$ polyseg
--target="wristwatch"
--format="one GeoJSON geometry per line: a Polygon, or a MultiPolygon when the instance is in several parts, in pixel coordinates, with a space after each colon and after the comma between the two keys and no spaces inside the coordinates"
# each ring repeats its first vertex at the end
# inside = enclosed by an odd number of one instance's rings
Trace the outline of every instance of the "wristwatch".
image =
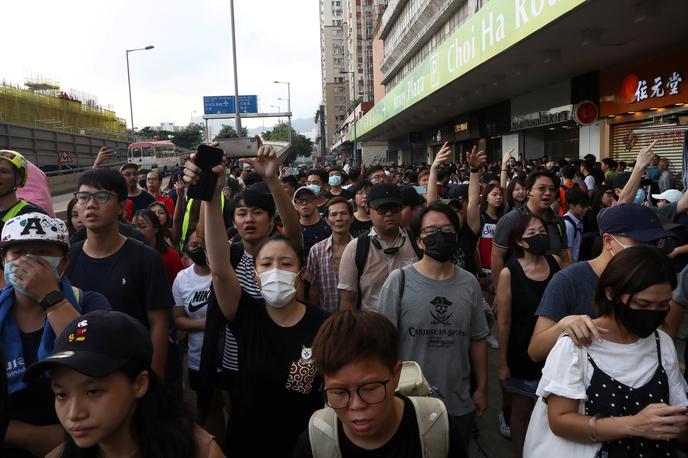
{"type": "Polygon", "coordinates": [[[42,301],[40,301],[40,306],[45,310],[46,310],[60,302],[65,299],[64,294],[59,290],[55,290],[45,295],[42,301]]]}

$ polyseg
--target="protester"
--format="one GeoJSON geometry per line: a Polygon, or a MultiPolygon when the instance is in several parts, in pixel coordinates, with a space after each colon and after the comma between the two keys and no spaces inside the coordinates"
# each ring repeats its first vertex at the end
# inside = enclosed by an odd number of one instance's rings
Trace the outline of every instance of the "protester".
{"type": "MultiPolygon", "coordinates": [[[[672,289],[676,284],[676,277],[670,262],[656,248],[641,246],[628,248],[614,257],[604,269],[594,295],[594,303],[599,315],[592,325],[604,330],[604,339],[595,338],[580,357],[581,352],[570,335],[559,339],[547,358],[537,393],[547,400],[549,425],[553,433],[569,441],[600,444],[599,456],[676,456],[676,442],[670,439],[686,439],[688,430],[687,385],[679,371],[675,348],[670,337],[658,328],[667,316],[672,289]],[[581,401],[585,403],[585,414],[578,413],[581,401]],[[581,359],[587,367],[581,367],[581,359]]],[[[535,437],[542,436],[540,431],[528,431],[535,437]]]]}
{"type": "Polygon", "coordinates": [[[320,168],[316,168],[309,171],[308,173],[306,186],[311,189],[316,198],[315,203],[319,213],[323,213],[325,205],[327,201],[326,192],[328,189],[328,183],[329,177],[327,172],[320,168]]]}
{"type": "Polygon", "coordinates": [[[28,177],[27,162],[25,158],[18,152],[10,150],[0,150],[0,231],[6,222],[17,215],[37,212],[42,213],[46,213],[43,209],[17,197],[17,190],[25,186],[28,177]]]}
{"type": "Polygon", "coordinates": [[[155,201],[155,198],[141,188],[137,180],[138,166],[132,163],[128,163],[120,166],[120,172],[125,179],[127,184],[128,198],[132,203],[132,214],[139,210],[147,208],[149,204],[155,201]]]}
{"type": "Polygon", "coordinates": [[[67,205],[66,218],[65,222],[68,229],[68,233],[70,238],[80,229],[83,227],[83,222],[82,222],[78,213],[78,207],[76,207],[77,200],[76,198],[72,198],[67,205]]]}
{"type": "Polygon", "coordinates": [[[499,275],[499,288],[496,293],[495,304],[499,333],[499,380],[503,387],[510,395],[510,408],[509,425],[514,453],[517,458],[522,456],[523,447],[531,411],[537,398],[535,393],[543,364],[534,363],[529,357],[527,350],[536,322],[535,312],[546,287],[552,277],[560,269],[556,257],[547,254],[549,239],[543,221],[536,216],[524,214],[519,217],[512,226],[510,237],[510,251],[515,255],[509,259],[499,275]]]}
{"type": "MultiPolygon", "coordinates": [[[[508,256],[508,237],[514,220],[521,214],[533,214],[541,218],[544,222],[550,238],[550,248],[547,254],[554,254],[560,257],[563,266],[569,265],[571,261],[571,253],[567,242],[565,226],[560,216],[552,211],[550,207],[556,197],[559,186],[559,180],[553,173],[542,169],[538,169],[530,173],[525,182],[528,198],[526,205],[511,211],[499,220],[494,234],[490,265],[492,272],[500,272],[503,267],[508,256]]],[[[495,290],[498,285],[498,280],[495,285],[495,290]]]]}
{"type": "Polygon", "coordinates": [[[171,215],[174,215],[175,204],[172,198],[163,194],[161,190],[162,179],[158,170],[154,169],[147,173],[146,178],[146,190],[156,201],[161,202],[165,205],[171,215]]]}
{"type": "Polygon", "coordinates": [[[508,211],[519,208],[524,205],[527,199],[527,193],[524,185],[524,181],[520,177],[516,177],[511,180],[506,188],[506,206],[505,210],[508,211]]]}
{"type": "Polygon", "coordinates": [[[72,284],[85,290],[100,292],[107,298],[113,309],[131,315],[149,328],[153,347],[153,368],[160,376],[164,374],[168,337],[168,314],[173,304],[166,269],[160,254],[150,247],[136,240],[125,237],[119,233],[118,220],[123,211],[127,197],[127,185],[122,175],[111,169],[101,168],[87,171],[78,180],[77,204],[88,235],[83,242],[72,246],[71,262],[67,274],[72,284]]]}
{"type": "Polygon", "coordinates": [[[504,207],[503,190],[497,184],[489,184],[483,192],[483,198],[480,205],[480,216],[481,220],[479,232],[478,250],[483,271],[487,276],[487,291],[492,294],[494,293],[494,288],[492,284],[493,275],[498,277],[499,273],[491,270],[491,265],[493,242],[495,236],[497,225],[500,219],[504,214],[504,207]]]}
{"type": "Polygon", "coordinates": [[[334,315],[325,321],[318,332],[313,345],[313,356],[317,368],[324,380],[323,391],[327,407],[313,414],[307,430],[299,437],[293,458],[310,458],[320,456],[351,458],[355,457],[414,458],[423,456],[427,458],[464,457],[467,446],[463,441],[456,420],[447,414],[442,401],[429,397],[408,397],[393,393],[402,373],[398,350],[399,334],[385,317],[370,311],[346,311],[334,315]]]}
{"type": "Polygon", "coordinates": [[[153,350],[147,330],[140,322],[125,314],[113,311],[96,311],[77,318],[67,325],[56,340],[53,354],[30,367],[24,379],[31,380],[50,370],[51,385],[54,395],[54,405],[61,424],[68,434],[67,440],[48,454],[48,458],[92,456],[107,458],[138,456],[150,456],[210,458],[224,457],[214,438],[195,424],[185,408],[182,401],[166,392],[160,380],[151,368],[153,350]]]}
{"type": "Polygon", "coordinates": [[[295,176],[291,175],[287,175],[280,178],[280,181],[284,190],[287,194],[292,201],[296,190],[299,186],[298,187],[298,182],[295,176]]]}
{"type": "Polygon", "coordinates": [[[344,250],[340,263],[338,288],[341,296],[341,310],[352,309],[360,304],[360,308],[378,310],[378,299],[380,286],[394,269],[413,263],[418,257],[411,235],[400,227],[403,204],[399,187],[391,184],[378,184],[371,187],[367,201],[373,226],[368,234],[364,234],[352,240],[344,250]]]}
{"type": "Polygon", "coordinates": [[[583,239],[583,219],[589,207],[589,197],[587,192],[581,190],[576,187],[571,187],[566,194],[566,201],[568,210],[563,216],[566,227],[567,240],[571,248],[572,259],[576,263],[579,259],[580,250],[583,239]]]}
{"type": "Polygon", "coordinates": [[[669,161],[665,158],[661,158],[658,164],[658,167],[660,174],[658,181],[658,184],[660,193],[667,191],[673,187],[673,182],[672,175],[669,169],[669,161]]]}
{"type": "Polygon", "coordinates": [[[161,256],[165,265],[170,287],[173,283],[177,275],[184,267],[177,251],[165,241],[165,232],[162,227],[158,218],[151,210],[145,209],[136,212],[132,221],[132,225],[138,229],[145,236],[145,243],[156,250],[161,256]]]}
{"type": "Polygon", "coordinates": [[[348,189],[344,189],[343,186],[345,184],[344,179],[344,174],[341,169],[336,168],[329,171],[328,184],[329,188],[325,195],[326,199],[331,199],[334,197],[341,197],[348,200],[353,198],[353,194],[348,189]]]}
{"type": "Polygon", "coordinates": [[[352,190],[354,194],[354,207],[355,205],[354,219],[351,226],[351,233],[354,238],[362,234],[367,234],[372,227],[372,223],[367,203],[367,197],[370,187],[370,186],[366,181],[362,180],[353,187],[352,190]]]}
{"type": "Polygon", "coordinates": [[[61,221],[41,213],[29,213],[14,217],[4,225],[0,239],[0,252],[7,286],[0,293],[0,346],[4,351],[3,367],[7,370],[2,376],[8,381],[1,396],[9,396],[7,410],[9,421],[6,437],[0,455],[6,457],[43,456],[62,441],[64,433],[55,415],[49,381],[43,378],[26,383],[21,379],[30,364],[49,355],[53,348],[54,339],[70,321],[79,316],[80,312],[111,308],[106,299],[98,293],[82,291],[72,287],[69,281],[63,274],[69,262],[69,245],[66,225],[61,221]]]}
{"type": "Polygon", "coordinates": [[[413,220],[420,210],[422,209],[426,202],[423,196],[417,193],[413,187],[407,186],[400,186],[401,195],[402,199],[401,226],[404,230],[409,231],[413,220]]]}
{"type": "Polygon", "coordinates": [[[435,202],[422,210],[413,222],[413,233],[423,254],[418,262],[393,271],[382,286],[378,304],[379,311],[388,318],[400,332],[400,354],[403,360],[412,360],[419,363],[429,383],[437,388],[439,394],[446,404],[449,415],[455,418],[464,443],[468,443],[475,415],[482,416],[487,406],[487,349],[485,338],[489,332],[484,313],[481,293],[476,277],[452,264],[452,255],[456,248],[459,225],[458,217],[447,205],[435,202]],[[471,369],[476,379],[476,389],[471,393],[470,380],[471,369]]]}
{"type": "Polygon", "coordinates": [[[631,246],[641,243],[649,243],[665,237],[667,233],[651,209],[635,204],[624,204],[607,209],[598,216],[599,230],[603,248],[601,254],[593,260],[579,262],[557,272],[546,288],[536,314],[538,318],[528,352],[533,361],[543,361],[556,342],[559,335],[565,331],[575,343],[589,345],[593,338],[600,338],[600,333],[592,320],[598,316],[593,306],[593,292],[600,276],[614,256],[631,246]]]}
{"type": "Polygon", "coordinates": [[[160,231],[162,231],[164,239],[166,243],[172,246],[176,245],[172,239],[173,235],[171,226],[172,222],[172,218],[168,210],[166,205],[162,202],[157,201],[149,205],[148,210],[152,211],[156,216],[159,222],[160,226],[160,231]]]}
{"type": "MultiPolygon", "coordinates": [[[[262,242],[255,253],[255,272],[259,280],[261,299],[256,299],[243,290],[230,261],[230,252],[223,229],[219,197],[224,179],[223,165],[212,169],[218,176],[217,184],[212,200],[204,206],[206,246],[212,273],[212,281],[218,305],[237,340],[239,356],[239,371],[232,389],[232,411],[229,420],[226,448],[231,457],[262,456],[278,456],[293,448],[298,435],[305,427],[309,416],[321,403],[317,389],[319,385],[310,349],[317,330],[325,318],[325,313],[295,300],[304,264],[302,245],[283,236],[274,236],[262,242]],[[269,442],[263,439],[266,430],[271,432],[269,442]]],[[[261,148],[255,161],[270,160],[275,153],[261,148]]],[[[187,164],[186,173],[192,184],[197,177],[196,169],[187,164]]],[[[281,191],[272,169],[270,176],[281,191]]]]}
{"type": "Polygon", "coordinates": [[[351,224],[353,220],[353,205],[342,197],[334,197],[328,201],[325,213],[325,219],[333,234],[326,239],[315,244],[309,252],[307,266],[305,271],[304,278],[310,285],[309,292],[309,303],[329,313],[333,313],[339,310],[340,296],[337,287],[338,282],[340,261],[345,248],[352,238],[350,231],[351,224]]]}
{"type": "Polygon", "coordinates": [[[293,198],[296,209],[299,214],[299,220],[301,227],[303,242],[306,255],[313,245],[325,239],[331,235],[330,227],[321,216],[317,206],[317,194],[313,191],[313,187],[306,186],[298,189],[294,194],[293,198]]]}

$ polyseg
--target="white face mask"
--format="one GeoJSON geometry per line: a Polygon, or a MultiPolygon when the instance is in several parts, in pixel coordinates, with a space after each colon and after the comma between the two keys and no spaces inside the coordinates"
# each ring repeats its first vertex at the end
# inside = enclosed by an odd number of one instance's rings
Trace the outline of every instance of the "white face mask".
{"type": "MultiPolygon", "coordinates": [[[[622,243],[612,235],[610,233],[610,235],[614,241],[616,241],[619,245],[623,247],[623,250],[627,249],[633,246],[634,245],[627,245],[622,243]]],[[[615,254],[612,249],[608,250],[611,252],[612,256],[616,255],[615,254]]]]}
{"type": "Polygon", "coordinates": [[[268,304],[276,308],[281,308],[287,305],[297,293],[294,285],[298,272],[292,272],[275,268],[259,274],[261,294],[268,304]]]}

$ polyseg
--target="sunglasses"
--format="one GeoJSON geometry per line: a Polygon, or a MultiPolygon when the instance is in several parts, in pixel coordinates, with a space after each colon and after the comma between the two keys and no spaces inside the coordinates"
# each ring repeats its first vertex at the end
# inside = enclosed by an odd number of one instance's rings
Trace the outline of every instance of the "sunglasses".
{"type": "Polygon", "coordinates": [[[392,204],[394,205],[384,205],[377,207],[373,207],[369,206],[369,208],[372,208],[378,215],[383,216],[389,212],[396,214],[401,212],[403,208],[401,205],[396,205],[392,204]]]}

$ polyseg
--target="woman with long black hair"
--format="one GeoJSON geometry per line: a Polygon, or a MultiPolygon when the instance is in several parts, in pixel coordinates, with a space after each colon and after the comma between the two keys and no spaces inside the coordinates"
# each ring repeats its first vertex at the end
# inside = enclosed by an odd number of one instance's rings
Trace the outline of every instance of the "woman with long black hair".
{"type": "Polygon", "coordinates": [[[148,209],[143,209],[136,212],[132,220],[132,225],[141,232],[144,236],[146,244],[156,249],[161,255],[167,270],[170,287],[177,275],[184,267],[178,252],[170,245],[165,241],[165,232],[156,214],[152,211],[148,209]]]}
{"type": "Polygon", "coordinates": [[[51,370],[51,384],[55,397],[55,409],[60,422],[67,433],[66,441],[48,454],[47,458],[115,458],[130,457],[153,458],[219,458],[224,456],[213,437],[196,425],[185,408],[182,399],[169,394],[151,368],[152,348],[148,331],[140,322],[118,311],[95,311],[79,317],[67,325],[55,342],[53,354],[31,366],[25,375],[26,379],[34,379],[51,370]]]}

